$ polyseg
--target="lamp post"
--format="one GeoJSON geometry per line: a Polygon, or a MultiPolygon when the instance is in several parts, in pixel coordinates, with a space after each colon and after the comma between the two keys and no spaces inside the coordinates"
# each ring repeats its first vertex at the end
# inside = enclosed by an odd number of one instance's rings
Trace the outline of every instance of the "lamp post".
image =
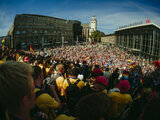
{"type": "Polygon", "coordinates": [[[77,37],[77,47],[78,45],[78,35],[77,37]]]}
{"type": "Polygon", "coordinates": [[[62,49],[64,46],[64,36],[62,36],[62,49]]]}

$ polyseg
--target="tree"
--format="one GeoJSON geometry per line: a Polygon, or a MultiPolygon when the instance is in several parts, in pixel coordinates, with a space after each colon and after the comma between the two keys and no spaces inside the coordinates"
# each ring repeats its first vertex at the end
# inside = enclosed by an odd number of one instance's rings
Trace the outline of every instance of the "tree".
{"type": "Polygon", "coordinates": [[[104,36],[104,33],[99,31],[95,31],[91,33],[90,37],[92,41],[97,42],[101,42],[101,37],[104,36]]]}

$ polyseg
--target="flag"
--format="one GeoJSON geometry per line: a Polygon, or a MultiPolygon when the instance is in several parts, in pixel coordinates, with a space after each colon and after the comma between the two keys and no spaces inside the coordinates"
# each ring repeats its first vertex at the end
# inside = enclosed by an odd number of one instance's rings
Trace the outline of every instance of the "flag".
{"type": "Polygon", "coordinates": [[[2,40],[2,43],[6,42],[5,41],[5,36],[2,40]]]}
{"type": "Polygon", "coordinates": [[[17,62],[20,56],[18,52],[16,56],[16,60],[17,62]]]}
{"type": "Polygon", "coordinates": [[[32,45],[30,45],[30,51],[34,52],[34,48],[33,50],[32,45]]]}
{"type": "Polygon", "coordinates": [[[85,59],[85,60],[89,59],[89,57],[88,55],[85,59]]]}
{"type": "Polygon", "coordinates": [[[147,18],[146,23],[150,23],[151,22],[149,18],[148,20],[147,18]]]}
{"type": "Polygon", "coordinates": [[[65,50],[68,51],[69,51],[69,49],[65,50]]]}
{"type": "Polygon", "coordinates": [[[131,59],[126,60],[129,62],[131,62],[131,59]]]}
{"type": "Polygon", "coordinates": [[[136,64],[136,62],[133,63],[128,67],[133,68],[136,64]]]}
{"type": "Polygon", "coordinates": [[[122,76],[126,79],[128,79],[129,73],[128,71],[123,71],[123,72],[122,76]]]}
{"type": "Polygon", "coordinates": [[[122,54],[121,57],[121,59],[123,59],[125,55],[126,54],[122,54]]]}

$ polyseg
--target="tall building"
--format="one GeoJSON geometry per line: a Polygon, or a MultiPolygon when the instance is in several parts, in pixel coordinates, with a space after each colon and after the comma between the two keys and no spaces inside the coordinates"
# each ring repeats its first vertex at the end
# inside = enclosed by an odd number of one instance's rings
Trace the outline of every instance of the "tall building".
{"type": "Polygon", "coordinates": [[[18,49],[27,48],[31,45],[34,47],[32,48],[42,48],[52,46],[59,46],[63,43],[69,45],[73,44],[76,41],[75,36],[81,36],[81,32],[82,30],[81,26],[80,28],[81,22],[74,20],[66,20],[58,18],[40,15],[26,14],[19,14],[21,15],[16,15],[14,22],[11,28],[8,33],[8,37],[9,35],[11,38],[11,47],[14,48],[18,49]],[[62,42],[62,37],[64,41],[62,42]]]}
{"type": "Polygon", "coordinates": [[[145,23],[147,24],[142,24],[120,28],[115,31],[116,37],[116,45],[125,49],[127,49],[131,51],[132,53],[137,55],[144,56],[146,58],[151,58],[158,59],[160,55],[160,27],[157,25],[153,23],[145,23]]]}
{"type": "MultiPolygon", "coordinates": [[[[93,34],[92,33],[92,32],[97,31],[97,21],[94,15],[93,16],[91,20],[90,25],[89,35],[93,34]]],[[[90,41],[91,41],[90,37],[89,40],[90,41]]]]}
{"type": "Polygon", "coordinates": [[[97,31],[97,21],[94,15],[93,16],[91,20],[90,25],[89,23],[87,24],[82,24],[83,29],[82,30],[82,39],[85,41],[90,41],[91,43],[91,39],[88,37],[93,33],[91,32],[97,31]]]}
{"type": "Polygon", "coordinates": [[[91,20],[90,25],[91,27],[90,32],[96,31],[97,29],[97,21],[94,15],[93,16],[91,20]]]}

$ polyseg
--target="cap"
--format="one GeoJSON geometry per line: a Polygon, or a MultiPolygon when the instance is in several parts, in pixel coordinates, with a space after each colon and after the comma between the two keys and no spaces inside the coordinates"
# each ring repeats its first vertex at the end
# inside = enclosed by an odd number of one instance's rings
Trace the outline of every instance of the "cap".
{"type": "Polygon", "coordinates": [[[108,86],[107,80],[104,76],[100,76],[96,78],[95,82],[102,84],[106,86],[108,86]]]}
{"type": "Polygon", "coordinates": [[[25,57],[24,60],[24,62],[28,62],[29,61],[29,57],[25,57]]]}
{"type": "Polygon", "coordinates": [[[119,88],[121,92],[125,93],[129,91],[130,87],[130,82],[129,84],[128,80],[123,80],[119,82],[118,88],[119,88]]]}

